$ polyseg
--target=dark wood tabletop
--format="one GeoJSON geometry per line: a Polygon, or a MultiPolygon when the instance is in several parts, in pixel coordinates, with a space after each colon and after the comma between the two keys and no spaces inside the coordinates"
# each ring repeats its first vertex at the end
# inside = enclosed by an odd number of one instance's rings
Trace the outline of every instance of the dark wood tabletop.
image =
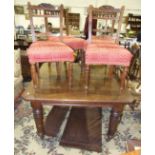
{"type": "Polygon", "coordinates": [[[108,79],[107,75],[105,75],[105,68],[102,66],[96,66],[91,68],[90,82],[90,86],[88,91],[87,92],[84,88],[84,77],[85,76],[80,73],[80,65],[75,63],[73,67],[74,72],[73,73],[73,83],[71,88],[68,87],[68,83],[63,64],[61,64],[61,74],[62,72],[60,79],[57,79],[55,67],[55,64],[53,63],[50,69],[48,67],[46,63],[41,67],[40,74],[39,83],[38,87],[34,90],[32,83],[28,86],[23,94],[24,99],[30,101],[36,101],[49,102],[55,105],[86,106],[102,107],[107,103],[115,104],[119,104],[121,102],[123,104],[128,104],[133,102],[134,98],[130,92],[126,89],[122,92],[120,92],[120,89],[119,80],[115,79],[115,77],[112,79],[108,79]]]}

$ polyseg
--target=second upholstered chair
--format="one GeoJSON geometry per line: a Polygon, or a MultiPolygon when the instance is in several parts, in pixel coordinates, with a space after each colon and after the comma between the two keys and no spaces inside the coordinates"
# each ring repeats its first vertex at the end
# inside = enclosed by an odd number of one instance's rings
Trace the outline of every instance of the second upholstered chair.
{"type": "Polygon", "coordinates": [[[124,12],[124,6],[119,9],[117,9],[111,6],[104,6],[97,8],[92,7],[94,6],[89,6],[88,12],[89,16],[88,27],[88,42],[87,46],[85,50],[85,64],[86,62],[85,69],[85,88],[88,89],[89,83],[90,66],[93,65],[106,65],[111,66],[111,70],[109,74],[110,76],[112,73],[113,66],[123,66],[123,71],[121,76],[120,89],[122,91],[125,87],[125,80],[128,70],[132,56],[132,54],[126,49],[118,45],[119,39],[119,35],[121,28],[123,12],[124,12]],[[94,31],[92,28],[92,20],[94,19],[98,19],[96,20],[104,21],[104,26],[103,26],[101,31],[95,30],[96,32],[100,32],[101,35],[96,37],[92,36],[92,32],[94,31]],[[115,27],[116,29],[116,33],[115,31],[115,27]],[[115,33],[115,37],[114,35],[114,31],[115,33]]]}

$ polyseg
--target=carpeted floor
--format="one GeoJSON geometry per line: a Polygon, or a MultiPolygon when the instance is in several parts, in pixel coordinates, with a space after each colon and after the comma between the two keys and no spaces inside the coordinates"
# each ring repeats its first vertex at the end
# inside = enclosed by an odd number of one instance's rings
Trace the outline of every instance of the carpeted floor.
{"type": "MultiPolygon", "coordinates": [[[[126,151],[126,140],[131,139],[140,139],[141,133],[141,116],[140,107],[136,108],[133,112],[129,107],[125,107],[121,122],[118,128],[118,130],[115,136],[111,141],[107,142],[106,143],[105,136],[108,128],[108,124],[109,120],[110,110],[109,108],[105,109],[102,110],[102,153],[92,152],[85,150],[60,146],[59,144],[69,113],[66,116],[60,130],[59,134],[55,137],[47,137],[46,136],[44,140],[42,140],[38,137],[36,133],[36,129],[33,117],[32,110],[29,103],[21,99],[19,105],[15,111],[15,122],[14,139],[15,137],[14,145],[14,149],[15,155],[119,155],[124,152],[126,151]]],[[[51,108],[51,106],[45,106],[44,114],[45,116],[46,117],[51,108]]]]}

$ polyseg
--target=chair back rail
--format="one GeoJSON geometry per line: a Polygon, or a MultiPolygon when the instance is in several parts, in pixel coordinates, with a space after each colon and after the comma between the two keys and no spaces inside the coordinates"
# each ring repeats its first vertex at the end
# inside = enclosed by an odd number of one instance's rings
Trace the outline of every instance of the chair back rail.
{"type": "Polygon", "coordinates": [[[34,28],[33,17],[42,17],[44,18],[46,33],[48,32],[48,18],[59,18],[60,20],[60,40],[63,40],[61,39],[63,35],[63,24],[64,10],[63,5],[59,5],[61,6],[57,8],[55,6],[51,5],[47,6],[37,5],[31,5],[30,1],[29,3],[28,1],[28,7],[30,20],[31,32],[32,36],[32,40],[34,43],[37,39],[36,40],[35,30],[34,28]]]}
{"type": "Polygon", "coordinates": [[[90,4],[88,11],[89,16],[88,33],[88,41],[91,42],[92,38],[92,32],[104,32],[104,34],[113,34],[114,32],[114,28],[116,23],[117,25],[116,38],[116,42],[118,42],[120,32],[122,23],[122,19],[125,7],[123,6],[119,9],[112,7],[113,6],[104,5],[98,8],[95,8],[91,5],[90,4]],[[105,22],[104,30],[100,30],[96,28],[95,30],[93,29],[92,28],[92,23],[93,19],[100,20],[104,20],[105,22]],[[109,29],[108,24],[109,20],[111,22],[111,26],[109,29]]]}

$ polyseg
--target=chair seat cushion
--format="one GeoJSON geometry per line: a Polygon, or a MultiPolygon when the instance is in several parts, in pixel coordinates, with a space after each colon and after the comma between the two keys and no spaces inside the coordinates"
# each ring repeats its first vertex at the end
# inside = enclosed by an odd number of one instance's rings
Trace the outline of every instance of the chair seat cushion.
{"type": "Polygon", "coordinates": [[[73,50],[69,47],[67,46],[63,43],[59,42],[43,41],[37,41],[33,43],[32,43],[30,47],[28,48],[27,53],[29,58],[29,62],[31,63],[40,62],[51,62],[68,61],[74,61],[73,50]]]}
{"type": "Polygon", "coordinates": [[[114,65],[118,65],[129,66],[131,61],[132,55],[128,50],[116,44],[88,44],[86,50],[86,64],[101,64],[114,65]]]}
{"type": "MultiPolygon", "coordinates": [[[[84,49],[84,48],[86,44],[86,40],[85,40],[81,38],[77,38],[70,36],[63,36],[62,38],[62,42],[70,47],[75,50],[76,49],[84,49]]],[[[60,41],[60,37],[51,36],[50,35],[48,39],[51,41],[60,41]]]]}

